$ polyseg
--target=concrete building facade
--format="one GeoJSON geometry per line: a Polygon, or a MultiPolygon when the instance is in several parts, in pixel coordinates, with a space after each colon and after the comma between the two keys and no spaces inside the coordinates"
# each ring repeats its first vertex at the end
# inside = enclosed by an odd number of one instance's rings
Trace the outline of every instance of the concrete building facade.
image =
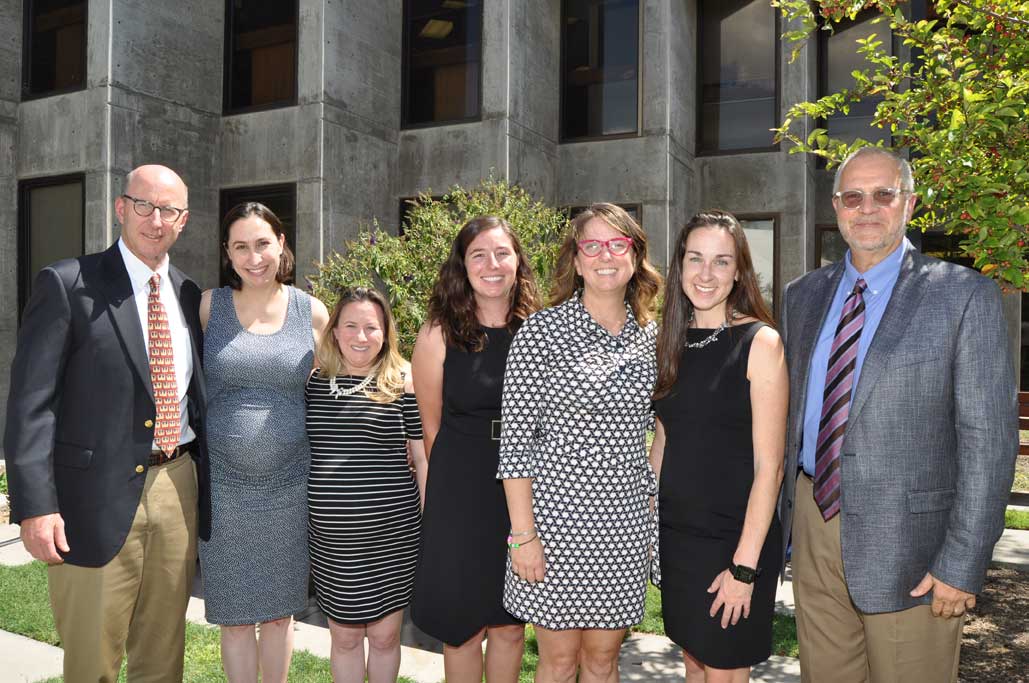
{"type": "MultiPolygon", "coordinates": [[[[637,206],[657,262],[664,266],[670,241],[688,216],[702,207],[721,207],[771,227],[769,265],[773,297],[791,280],[819,265],[821,226],[834,224],[830,198],[831,177],[806,155],[790,155],[785,147],[735,153],[698,151],[700,2],[696,0],[638,0],[638,106],[635,132],[606,139],[562,140],[563,0],[482,0],[479,111],[474,120],[438,125],[403,126],[405,23],[411,0],[299,0],[296,11],[296,93],[288,105],[228,114],[225,102],[226,21],[235,0],[180,0],[172,4],[132,0],[90,0],[85,6],[85,74],[81,87],[40,97],[25,97],[25,40],[31,39],[32,1],[0,0],[0,367],[8,368],[14,348],[20,307],[33,264],[26,254],[26,184],[71,174],[82,180],[82,253],[102,250],[118,236],[112,205],[130,168],[143,163],[162,163],[176,169],[188,183],[190,219],[171,258],[206,288],[218,284],[220,195],[227,190],[269,185],[295,186],[295,244],[300,277],[374,220],[386,227],[397,227],[399,200],[426,192],[439,194],[454,184],[472,186],[491,173],[519,184],[550,204],[573,207],[603,200],[637,206]]],[[[817,95],[819,83],[818,43],[809,43],[794,62],[776,41],[776,112],[817,95]]],[[[1013,343],[1020,348],[1020,299],[1008,298],[1013,343]]],[[[781,28],[774,22],[763,29],[777,36],[781,28]]],[[[7,372],[0,379],[0,394],[6,396],[7,372]]],[[[478,5],[476,0],[441,5],[478,5]]]]}

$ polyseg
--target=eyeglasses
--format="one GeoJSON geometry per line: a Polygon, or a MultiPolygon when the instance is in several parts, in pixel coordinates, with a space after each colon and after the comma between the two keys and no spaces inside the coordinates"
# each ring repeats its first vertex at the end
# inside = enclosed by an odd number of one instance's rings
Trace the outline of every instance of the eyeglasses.
{"type": "Polygon", "coordinates": [[[605,247],[611,255],[618,256],[626,254],[633,245],[633,239],[629,237],[617,237],[605,241],[599,240],[582,240],[577,242],[579,252],[588,257],[598,257],[605,247]]]}
{"type": "Polygon", "coordinates": [[[891,207],[899,196],[905,194],[911,194],[911,191],[895,188],[879,188],[870,192],[866,192],[861,190],[849,190],[836,192],[833,197],[838,198],[843,206],[848,209],[855,209],[860,207],[864,202],[865,195],[871,195],[875,205],[879,207],[891,207]]]}
{"type": "Polygon", "coordinates": [[[150,217],[156,209],[162,221],[169,223],[176,221],[186,209],[182,209],[170,206],[166,206],[158,207],[149,201],[123,194],[122,197],[131,201],[136,214],[142,217],[150,217]]]}

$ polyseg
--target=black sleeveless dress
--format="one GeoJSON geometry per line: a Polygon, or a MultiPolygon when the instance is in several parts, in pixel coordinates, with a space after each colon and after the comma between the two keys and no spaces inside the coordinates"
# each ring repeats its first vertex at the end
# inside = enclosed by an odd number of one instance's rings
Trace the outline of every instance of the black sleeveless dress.
{"type": "Polygon", "coordinates": [[[440,430],[432,447],[422,525],[421,549],[411,609],[412,621],[424,632],[452,646],[459,646],[485,626],[521,624],[502,607],[507,550],[506,541],[510,523],[502,482],[496,479],[499,447],[502,385],[507,355],[513,335],[505,328],[483,328],[488,340],[483,351],[470,353],[448,346],[443,368],[443,401],[440,430]]]}
{"type": "MultiPolygon", "coordinates": [[[[656,402],[656,411],[665,429],[666,441],[659,487],[660,529],[660,560],[664,622],[667,636],[706,665],[716,668],[740,668],[757,664],[770,657],[776,584],[780,568],[782,533],[777,514],[772,520],[758,563],[761,573],[755,583],[749,618],[721,629],[722,610],[713,618],[708,614],[715,595],[706,592],[715,577],[729,566],[739,542],[753,479],[753,456],[750,385],[746,375],[751,342],[763,323],[750,323],[729,328],[705,348],[684,350],[676,383],[669,395],[656,402]]],[[[714,330],[689,329],[688,340],[695,343],[709,336],[714,330]]]]}

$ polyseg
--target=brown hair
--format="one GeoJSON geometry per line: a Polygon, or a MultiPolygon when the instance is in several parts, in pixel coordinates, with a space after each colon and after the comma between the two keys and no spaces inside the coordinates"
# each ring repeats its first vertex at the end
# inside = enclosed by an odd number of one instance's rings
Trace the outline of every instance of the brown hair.
{"type": "Polygon", "coordinates": [[[623,235],[633,239],[634,273],[626,287],[626,298],[638,323],[643,326],[655,318],[655,302],[662,283],[661,276],[648,260],[647,235],[624,209],[612,203],[596,203],[583,210],[573,219],[560,249],[555,269],[554,284],[550,304],[556,305],[568,300],[585,285],[576,271],[574,261],[585,224],[593,218],[599,218],[623,235]]]}
{"type": "Polygon", "coordinates": [[[486,340],[476,314],[477,306],[464,263],[466,251],[473,240],[480,234],[486,231],[499,228],[510,238],[514,253],[518,260],[515,276],[515,282],[511,289],[509,310],[506,322],[509,329],[514,322],[523,320],[540,308],[540,299],[532,269],[516,235],[505,220],[496,216],[482,216],[471,219],[464,224],[454,239],[448,256],[441,267],[430,297],[428,307],[428,322],[440,325],[445,344],[471,351],[479,351],[484,347],[486,340]]]}
{"type": "MultiPolygon", "coordinates": [[[[230,209],[223,219],[221,226],[221,272],[223,280],[233,289],[237,290],[241,289],[242,281],[239,275],[235,272],[228,255],[228,243],[231,226],[237,221],[251,216],[255,216],[265,221],[271,228],[277,239],[285,234],[281,221],[269,208],[259,202],[243,202],[230,209]]],[[[287,242],[283,241],[283,250],[280,257],[279,268],[276,274],[276,281],[281,284],[292,284],[295,262],[294,255],[287,242]]]]}
{"type": "Polygon", "coordinates": [[[364,390],[364,395],[371,400],[380,403],[391,403],[404,393],[404,376],[409,364],[400,354],[398,348],[398,335],[389,303],[381,293],[372,288],[354,287],[342,291],[317,348],[317,357],[322,375],[329,378],[338,376],[346,371],[346,363],[335,336],[334,331],[339,322],[343,310],[349,303],[370,302],[379,308],[383,318],[383,343],[370,374],[377,375],[373,390],[371,386],[364,390]]]}
{"type": "Polygon", "coordinates": [[[726,301],[726,317],[730,323],[733,311],[774,326],[772,316],[761,294],[748,243],[743,228],[735,217],[726,211],[711,209],[695,214],[680,231],[670,260],[665,290],[663,317],[657,340],[657,355],[658,375],[653,398],[658,399],[667,395],[677,380],[680,360],[687,336],[687,330],[694,308],[682,288],[683,265],[688,237],[695,229],[707,227],[724,229],[733,238],[738,276],[726,301]]]}

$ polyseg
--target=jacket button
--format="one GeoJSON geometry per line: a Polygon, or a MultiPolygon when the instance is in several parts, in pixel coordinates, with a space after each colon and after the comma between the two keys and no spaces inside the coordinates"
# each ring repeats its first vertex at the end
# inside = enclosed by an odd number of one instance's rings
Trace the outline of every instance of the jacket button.
{"type": "Polygon", "coordinates": [[[141,465],[137,465],[135,469],[135,472],[138,473],[143,473],[144,471],[144,467],[141,465]]]}
{"type": "Polygon", "coordinates": [[[144,426],[149,429],[149,428],[153,428],[154,424],[154,420],[149,419],[144,422],[144,426]]]}

